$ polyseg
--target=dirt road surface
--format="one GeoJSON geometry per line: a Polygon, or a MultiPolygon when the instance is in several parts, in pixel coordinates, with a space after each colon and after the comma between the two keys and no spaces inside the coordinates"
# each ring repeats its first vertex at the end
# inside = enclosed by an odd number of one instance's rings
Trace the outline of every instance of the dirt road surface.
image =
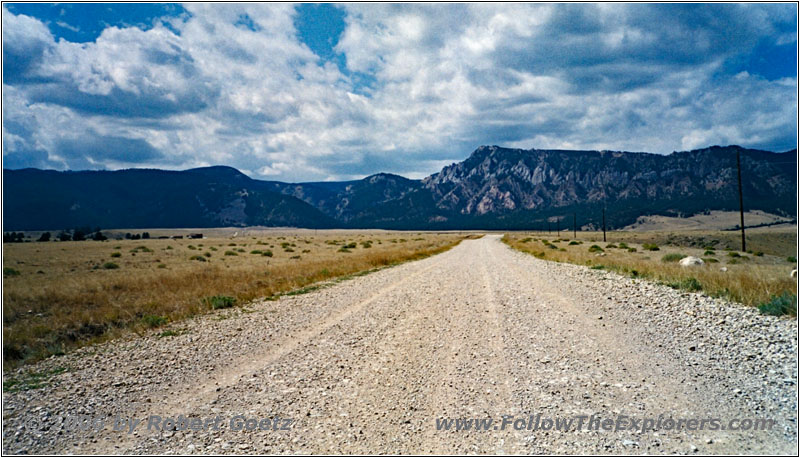
{"type": "Polygon", "coordinates": [[[67,367],[43,388],[3,394],[3,452],[10,453],[336,453],[356,454],[505,453],[681,453],[797,453],[797,326],[794,321],[759,315],[754,309],[582,267],[543,261],[511,250],[494,234],[467,241],[440,255],[347,280],[310,293],[218,312],[172,326],[179,335],[160,338],[158,333],[96,345],[34,366],[41,373],[67,367]],[[602,419],[662,419],[660,430],[578,430],[545,430],[541,420],[591,416],[602,419]],[[180,414],[206,422],[199,430],[158,431],[146,424],[155,416],[177,418],[180,414]],[[437,430],[437,419],[494,419],[488,431],[437,430]],[[768,418],[776,422],[769,431],[733,430],[728,422],[768,418]],[[267,421],[251,431],[234,431],[230,421],[236,417],[267,421]],[[105,420],[98,428],[80,432],[72,422],[81,415],[105,420]],[[504,414],[510,421],[539,416],[540,427],[501,427],[504,414]],[[664,418],[674,421],[696,419],[693,430],[666,430],[664,418]],[[132,432],[112,430],[115,418],[142,420],[132,432]],[[722,428],[697,430],[703,419],[718,419],[722,428]]]}

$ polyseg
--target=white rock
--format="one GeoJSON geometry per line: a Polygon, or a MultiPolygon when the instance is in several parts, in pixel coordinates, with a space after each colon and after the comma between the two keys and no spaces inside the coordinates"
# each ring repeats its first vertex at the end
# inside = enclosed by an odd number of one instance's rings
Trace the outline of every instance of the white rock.
{"type": "Polygon", "coordinates": [[[693,256],[687,256],[679,261],[680,266],[688,266],[703,265],[704,263],[705,262],[701,259],[693,256]]]}
{"type": "Polygon", "coordinates": [[[793,278],[797,278],[798,271],[796,270],[798,269],[794,269],[790,274],[790,277],[793,278]]]}
{"type": "Polygon", "coordinates": [[[726,267],[721,267],[719,270],[722,272],[727,272],[728,270],[728,268],[726,267]]]}

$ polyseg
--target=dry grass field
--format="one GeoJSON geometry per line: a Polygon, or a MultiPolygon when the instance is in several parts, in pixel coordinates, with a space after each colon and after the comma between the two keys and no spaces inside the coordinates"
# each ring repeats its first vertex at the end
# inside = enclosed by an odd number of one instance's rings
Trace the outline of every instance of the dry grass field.
{"type": "Polygon", "coordinates": [[[735,247],[740,245],[740,233],[725,231],[661,231],[643,232],[621,231],[607,234],[607,242],[602,242],[602,232],[579,232],[575,240],[572,232],[563,231],[559,234],[535,233],[508,233],[503,240],[511,247],[543,259],[586,265],[593,268],[610,270],[634,277],[655,280],[683,290],[697,291],[753,306],[760,306],[765,313],[796,315],[797,283],[789,274],[796,266],[796,230],[763,229],[749,230],[747,234],[748,252],[735,251],[735,247]],[[706,261],[702,266],[682,267],[677,262],[685,256],[696,256],[706,261]]]}
{"type": "MultiPolygon", "coordinates": [[[[226,230],[203,230],[208,239],[163,239],[8,243],[4,244],[3,312],[4,364],[10,366],[65,352],[74,347],[133,331],[139,332],[210,310],[293,292],[313,284],[431,255],[448,249],[461,240],[464,235],[373,231],[248,231],[226,230]]],[[[152,237],[197,231],[153,231],[152,237]]],[[[118,233],[104,232],[113,237],[118,233]]]]}

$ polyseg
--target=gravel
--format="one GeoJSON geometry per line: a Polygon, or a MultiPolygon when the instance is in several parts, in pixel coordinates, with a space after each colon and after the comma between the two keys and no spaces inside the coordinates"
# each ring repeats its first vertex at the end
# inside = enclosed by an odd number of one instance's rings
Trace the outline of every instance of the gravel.
{"type": "Polygon", "coordinates": [[[797,321],[761,315],[752,308],[580,266],[547,262],[512,250],[491,235],[478,240],[467,240],[446,253],[346,281],[308,293],[216,312],[171,326],[178,336],[159,337],[160,331],[92,346],[6,374],[4,380],[25,378],[25,372],[54,373],[42,388],[3,394],[3,453],[38,453],[259,454],[265,453],[426,454],[430,453],[789,454],[797,450],[797,321]],[[530,430],[436,431],[435,419],[451,417],[500,419],[503,414],[526,419],[530,414],[553,418],[577,415],[692,418],[769,418],[778,421],[770,431],[534,431],[530,430]],[[150,416],[222,419],[220,429],[149,431],[144,426],[150,416]],[[65,423],[81,414],[108,421],[100,430],[76,431],[65,423]],[[269,421],[269,430],[234,431],[229,421],[236,416],[269,421]],[[143,420],[132,434],[111,429],[116,417],[143,420]],[[274,418],[293,419],[287,430],[280,429],[285,423],[274,418]]]}

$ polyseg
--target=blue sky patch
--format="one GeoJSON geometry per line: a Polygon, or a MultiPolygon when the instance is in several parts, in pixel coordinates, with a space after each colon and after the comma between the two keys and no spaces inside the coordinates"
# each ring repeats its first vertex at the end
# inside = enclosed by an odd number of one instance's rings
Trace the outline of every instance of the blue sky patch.
{"type": "Polygon", "coordinates": [[[113,26],[120,27],[137,27],[147,31],[163,17],[179,17],[187,13],[181,4],[157,3],[7,3],[3,5],[12,13],[35,17],[45,23],[57,40],[62,38],[72,42],[92,42],[100,35],[105,28],[113,26]]]}

